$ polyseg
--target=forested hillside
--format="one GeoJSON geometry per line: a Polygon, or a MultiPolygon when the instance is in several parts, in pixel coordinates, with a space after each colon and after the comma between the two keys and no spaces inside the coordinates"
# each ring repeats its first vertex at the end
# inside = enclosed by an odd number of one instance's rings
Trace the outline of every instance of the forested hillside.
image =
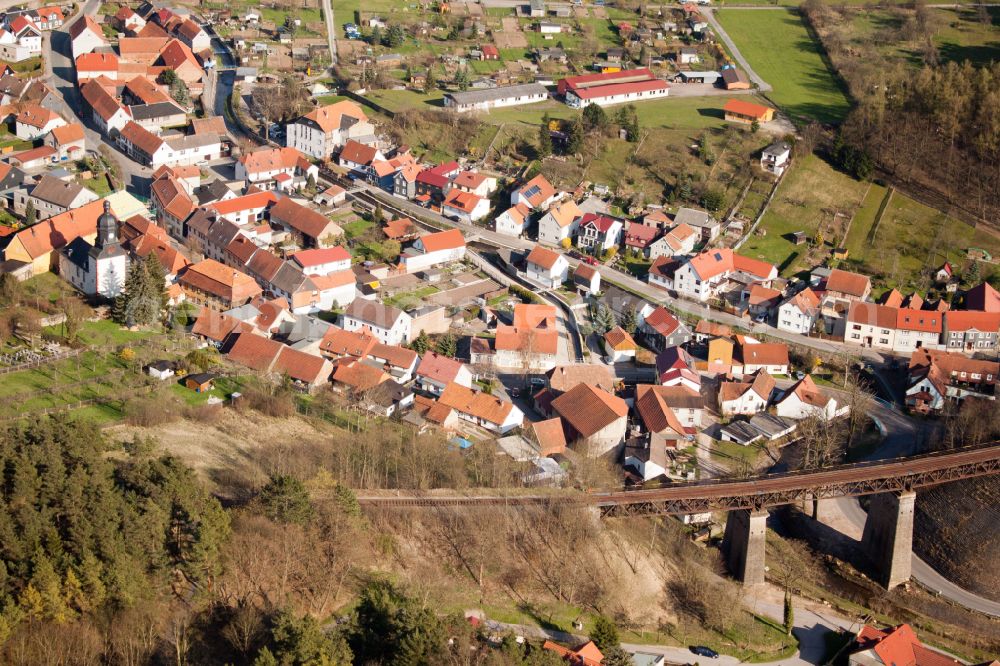
{"type": "Polygon", "coordinates": [[[911,7],[864,9],[832,6],[818,0],[807,0],[801,9],[820,37],[836,69],[845,80],[857,104],[842,128],[842,139],[851,148],[847,168],[869,174],[868,158],[901,184],[931,200],[941,209],[959,211],[968,219],[995,220],[1000,207],[1000,66],[994,62],[1000,53],[988,53],[989,47],[960,47],[978,35],[980,26],[992,27],[993,14],[973,15],[974,10],[940,10],[920,1],[911,7]]]}

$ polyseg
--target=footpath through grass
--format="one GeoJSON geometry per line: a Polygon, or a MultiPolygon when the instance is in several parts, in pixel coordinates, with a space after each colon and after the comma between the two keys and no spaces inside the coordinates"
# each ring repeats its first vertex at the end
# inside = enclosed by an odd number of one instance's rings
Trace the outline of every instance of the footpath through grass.
{"type": "Polygon", "coordinates": [[[797,11],[732,9],[728,8],[716,12],[718,19],[753,68],[774,89],[768,96],[799,123],[814,120],[825,123],[837,123],[843,120],[850,107],[850,103],[834,73],[826,66],[821,45],[811,36],[797,11]]]}

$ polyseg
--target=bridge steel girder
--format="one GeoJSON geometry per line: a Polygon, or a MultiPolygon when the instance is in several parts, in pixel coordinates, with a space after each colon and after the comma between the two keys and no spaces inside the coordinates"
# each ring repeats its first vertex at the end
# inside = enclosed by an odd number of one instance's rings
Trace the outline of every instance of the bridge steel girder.
{"type": "Polygon", "coordinates": [[[605,503],[597,502],[603,517],[621,517],[658,514],[684,514],[738,510],[760,511],[767,508],[796,503],[803,500],[891,493],[901,493],[963,479],[1000,473],[1000,458],[929,471],[903,474],[859,481],[848,481],[810,487],[803,486],[763,493],[722,495],[712,497],[646,498],[636,497],[635,501],[614,501],[605,503]]]}

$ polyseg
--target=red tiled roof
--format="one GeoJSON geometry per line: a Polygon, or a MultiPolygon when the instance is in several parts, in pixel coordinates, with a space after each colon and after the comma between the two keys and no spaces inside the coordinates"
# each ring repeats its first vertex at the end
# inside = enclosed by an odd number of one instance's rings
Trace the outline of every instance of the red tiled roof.
{"type": "Polygon", "coordinates": [[[467,213],[473,212],[478,204],[482,201],[482,197],[473,193],[455,188],[450,191],[444,200],[443,205],[467,213]]]}
{"type": "Polygon", "coordinates": [[[316,248],[298,251],[292,254],[291,258],[303,268],[317,266],[329,263],[347,261],[351,261],[351,254],[342,246],[336,246],[328,248],[316,248]]]}
{"type": "Polygon", "coordinates": [[[432,233],[421,237],[420,240],[425,252],[429,253],[444,250],[461,248],[465,246],[464,237],[459,229],[449,229],[449,230],[432,233]]]}
{"type": "Polygon", "coordinates": [[[527,256],[526,261],[532,264],[543,267],[547,270],[551,270],[562,256],[561,254],[538,245],[536,245],[527,256]]]}
{"type": "Polygon", "coordinates": [[[363,165],[370,165],[375,159],[378,152],[377,148],[360,143],[354,140],[349,140],[343,147],[340,154],[340,159],[363,165]]]}
{"type": "Polygon", "coordinates": [[[279,200],[275,205],[270,208],[270,217],[272,221],[277,221],[300,232],[306,236],[319,240],[327,235],[340,236],[343,232],[339,226],[317,211],[297,203],[290,198],[286,197],[279,200]]]}
{"type": "Polygon", "coordinates": [[[260,209],[266,208],[278,201],[277,195],[270,191],[265,191],[261,192],[257,192],[210,204],[208,208],[213,209],[222,215],[249,210],[260,209]]]}
{"type": "Polygon", "coordinates": [[[318,108],[305,115],[304,119],[310,120],[316,123],[324,133],[328,134],[341,128],[343,116],[367,122],[367,117],[360,106],[354,102],[347,100],[343,100],[333,104],[318,108]]]}
{"type": "Polygon", "coordinates": [[[463,367],[463,364],[459,361],[432,351],[427,351],[421,358],[416,374],[420,377],[425,377],[445,384],[454,381],[463,367]]]}
{"type": "Polygon", "coordinates": [[[833,268],[826,282],[826,290],[842,293],[860,298],[865,297],[870,289],[870,281],[868,277],[860,274],[833,268]]]}
{"type": "Polygon", "coordinates": [[[637,345],[631,335],[620,326],[616,326],[605,333],[604,338],[606,345],[617,351],[628,350],[637,350],[637,345]]]}
{"type": "Polygon", "coordinates": [[[467,414],[496,425],[503,424],[515,407],[512,403],[489,394],[473,390],[453,382],[447,384],[438,400],[439,403],[463,413],[467,414]]]}
{"type": "Polygon", "coordinates": [[[586,438],[591,436],[620,419],[626,418],[628,407],[624,400],[590,384],[579,384],[552,401],[552,409],[581,437],[586,438]]]}
{"type": "Polygon", "coordinates": [[[179,282],[182,286],[194,288],[217,297],[225,301],[233,303],[247,301],[253,297],[261,294],[261,289],[251,277],[241,272],[210,259],[205,259],[199,263],[189,266],[179,278],[179,282]]]}
{"type": "Polygon", "coordinates": [[[739,347],[742,360],[745,365],[787,366],[789,362],[788,346],[783,343],[760,343],[756,344],[745,344],[739,347]]]}
{"type": "Polygon", "coordinates": [[[744,101],[745,100],[730,99],[723,107],[724,112],[729,112],[743,116],[753,117],[762,120],[771,109],[768,107],[744,101]]]}

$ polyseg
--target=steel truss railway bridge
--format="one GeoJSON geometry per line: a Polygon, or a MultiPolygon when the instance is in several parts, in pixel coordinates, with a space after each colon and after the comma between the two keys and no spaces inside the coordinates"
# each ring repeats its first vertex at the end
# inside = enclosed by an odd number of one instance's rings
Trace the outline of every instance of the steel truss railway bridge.
{"type": "Polygon", "coordinates": [[[767,509],[812,500],[842,497],[873,496],[861,543],[878,568],[880,581],[888,589],[910,579],[915,491],[953,481],[1000,473],[1000,442],[983,446],[961,448],[910,457],[844,465],[822,469],[765,475],[755,478],[681,483],[654,489],[602,491],[564,495],[529,494],[504,496],[496,494],[437,496],[410,494],[381,495],[360,493],[358,499],[362,506],[392,508],[507,507],[567,504],[595,507],[607,518],[657,514],[686,514],[719,511],[729,511],[723,544],[730,570],[746,584],[764,583],[764,555],[767,509]]]}

